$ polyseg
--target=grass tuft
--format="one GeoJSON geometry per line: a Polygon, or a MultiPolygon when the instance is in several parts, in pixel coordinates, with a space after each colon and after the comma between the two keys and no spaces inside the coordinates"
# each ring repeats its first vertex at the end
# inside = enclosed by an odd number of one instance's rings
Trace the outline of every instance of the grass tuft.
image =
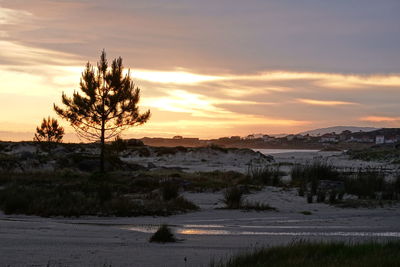
{"type": "Polygon", "coordinates": [[[169,227],[165,224],[164,224],[159,227],[159,228],[151,237],[149,241],[151,242],[164,243],[172,242],[176,242],[177,240],[169,227]]]}
{"type": "Polygon", "coordinates": [[[298,212],[304,215],[312,215],[312,212],[310,211],[300,211],[302,212],[298,212]]]}
{"type": "Polygon", "coordinates": [[[223,201],[226,206],[227,209],[238,209],[242,207],[243,201],[243,190],[240,188],[236,186],[235,187],[227,188],[224,192],[224,197],[222,201],[223,201]]]}

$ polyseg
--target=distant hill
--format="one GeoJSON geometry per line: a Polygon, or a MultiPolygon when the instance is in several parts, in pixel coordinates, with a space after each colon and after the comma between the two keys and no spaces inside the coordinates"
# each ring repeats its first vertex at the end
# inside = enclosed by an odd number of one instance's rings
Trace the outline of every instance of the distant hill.
{"type": "Polygon", "coordinates": [[[323,134],[335,132],[336,134],[340,134],[342,132],[346,130],[348,130],[354,133],[355,132],[361,132],[359,131],[366,132],[370,132],[376,130],[380,129],[379,128],[369,127],[346,126],[332,126],[334,127],[323,128],[311,130],[299,133],[299,134],[303,135],[307,135],[308,134],[312,136],[316,136],[323,135],[323,134]]]}

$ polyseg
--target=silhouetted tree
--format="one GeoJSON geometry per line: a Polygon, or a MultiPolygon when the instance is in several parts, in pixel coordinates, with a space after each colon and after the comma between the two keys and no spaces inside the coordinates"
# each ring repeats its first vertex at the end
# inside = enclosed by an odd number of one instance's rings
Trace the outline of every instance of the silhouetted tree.
{"type": "Polygon", "coordinates": [[[63,118],[69,121],[80,137],[90,141],[100,141],[101,146],[100,163],[100,169],[104,173],[104,160],[105,140],[118,136],[122,131],[129,127],[140,125],[148,121],[150,117],[150,109],[141,115],[137,105],[140,99],[140,89],[135,86],[130,76],[130,71],[128,70],[127,74],[123,74],[123,66],[121,57],[113,60],[111,66],[108,64],[105,51],[103,49],[96,69],[88,62],[81,78],[80,85],[81,93],[75,91],[70,99],[63,92],[62,99],[65,109],[63,109],[54,104],[54,108],[57,114],[63,118]]]}
{"type": "Polygon", "coordinates": [[[47,149],[50,150],[50,144],[54,142],[58,143],[61,142],[64,135],[64,128],[59,125],[57,120],[53,118],[48,117],[47,119],[45,118],[44,117],[41,126],[36,128],[36,132],[34,136],[34,141],[41,142],[46,142],[47,144],[47,149]]]}

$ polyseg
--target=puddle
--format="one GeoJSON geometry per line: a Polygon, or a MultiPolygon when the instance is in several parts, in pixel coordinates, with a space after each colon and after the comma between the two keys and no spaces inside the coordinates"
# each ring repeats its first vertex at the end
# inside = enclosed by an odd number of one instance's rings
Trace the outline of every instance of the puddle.
{"type": "MultiPolygon", "coordinates": [[[[209,235],[234,236],[247,235],[249,236],[254,235],[261,236],[259,235],[272,236],[332,236],[355,237],[400,237],[400,232],[387,232],[365,231],[279,231],[281,229],[350,229],[353,227],[343,226],[328,226],[330,227],[322,226],[256,226],[234,225],[230,226],[222,225],[195,225],[188,224],[184,225],[172,225],[170,226],[176,233],[184,235],[209,235]],[[273,229],[277,229],[278,231],[265,231],[272,228],[273,229]]],[[[122,228],[126,230],[147,233],[155,233],[160,225],[138,225],[136,226],[126,226],[122,228]]]]}

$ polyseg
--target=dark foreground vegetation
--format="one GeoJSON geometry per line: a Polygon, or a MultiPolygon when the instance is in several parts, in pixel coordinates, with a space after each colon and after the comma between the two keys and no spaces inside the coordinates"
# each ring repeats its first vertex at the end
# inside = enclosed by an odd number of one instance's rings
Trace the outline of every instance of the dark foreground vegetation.
{"type": "Polygon", "coordinates": [[[263,203],[247,201],[244,197],[244,193],[245,193],[247,188],[245,187],[234,186],[226,189],[223,194],[223,198],[222,201],[225,205],[224,209],[239,209],[248,211],[252,210],[257,211],[261,211],[276,210],[276,208],[272,207],[267,204],[263,203]]]}
{"type": "Polygon", "coordinates": [[[400,241],[394,241],[386,243],[378,243],[372,242],[360,244],[334,243],[320,243],[300,242],[284,246],[260,249],[256,250],[252,252],[232,257],[227,262],[211,263],[210,266],[215,267],[262,267],[266,266],[283,267],[289,266],[310,267],[340,267],[344,266],[349,267],[385,267],[400,266],[400,241]]]}
{"type": "Polygon", "coordinates": [[[7,214],[22,214],[46,216],[80,216],[85,215],[108,216],[125,216],[158,215],[165,216],[199,209],[196,205],[179,195],[179,187],[174,185],[173,181],[165,181],[152,177],[134,176],[122,173],[98,174],[100,173],[88,174],[76,173],[68,171],[61,172],[22,174],[10,173],[0,173],[0,208],[7,214]]]}
{"type": "Polygon", "coordinates": [[[258,210],[275,210],[267,204],[255,203],[244,201],[244,194],[263,187],[258,180],[253,179],[247,175],[231,171],[227,172],[216,171],[212,172],[206,172],[188,173],[177,170],[138,171],[134,172],[120,171],[103,174],[99,173],[87,173],[65,169],[60,171],[51,172],[29,173],[0,172],[0,209],[7,214],[21,214],[45,216],[81,216],[85,215],[106,216],[131,216],[154,215],[164,216],[198,210],[196,205],[181,196],[181,192],[185,191],[192,192],[213,192],[224,190],[224,201],[227,209],[258,210]]]}
{"type": "Polygon", "coordinates": [[[364,169],[346,170],[339,170],[325,162],[315,161],[308,164],[302,165],[294,165],[291,171],[291,184],[299,188],[299,196],[306,196],[308,203],[317,202],[326,202],[344,207],[357,207],[357,203],[360,206],[374,206],[379,200],[379,204],[389,203],[392,201],[396,201],[400,200],[400,173],[392,172],[388,173],[381,169],[368,168],[364,169]],[[345,194],[355,196],[357,199],[344,199],[345,194]]]}
{"type": "Polygon", "coordinates": [[[361,149],[356,149],[348,151],[347,154],[353,159],[358,159],[368,161],[378,161],[387,162],[395,164],[400,164],[400,144],[396,144],[398,145],[383,145],[377,146],[361,149]]]}
{"type": "Polygon", "coordinates": [[[171,229],[165,224],[164,224],[159,227],[159,228],[151,237],[149,240],[150,242],[165,243],[177,242],[177,240],[174,235],[171,229]]]}
{"type": "Polygon", "coordinates": [[[356,169],[348,170],[338,169],[323,161],[314,161],[307,164],[293,165],[290,173],[292,182],[283,182],[281,177],[287,174],[281,170],[283,165],[271,163],[272,159],[259,155],[255,152],[243,149],[230,149],[213,146],[201,148],[169,147],[147,147],[139,142],[128,142],[117,140],[107,145],[106,166],[108,171],[105,175],[98,172],[99,157],[90,151],[96,151],[96,144],[54,144],[49,152],[47,146],[42,149],[41,145],[30,142],[19,143],[0,142],[0,209],[8,214],[27,214],[43,216],[81,216],[85,215],[104,216],[128,216],[159,215],[164,216],[198,210],[197,206],[181,196],[182,192],[220,192],[226,209],[254,210],[259,211],[273,210],[274,208],[265,203],[251,202],[246,200],[245,195],[266,186],[289,187],[298,188],[299,195],[305,197],[305,202],[323,202],[350,208],[382,206],[400,200],[400,174],[382,169],[356,169]],[[132,154],[141,157],[165,155],[169,156],[178,153],[198,153],[213,155],[223,155],[227,153],[236,153],[240,156],[252,153],[260,159],[270,161],[269,165],[249,164],[246,174],[232,171],[223,172],[219,171],[188,173],[179,168],[156,167],[153,163],[146,166],[120,160],[132,154]]]}

